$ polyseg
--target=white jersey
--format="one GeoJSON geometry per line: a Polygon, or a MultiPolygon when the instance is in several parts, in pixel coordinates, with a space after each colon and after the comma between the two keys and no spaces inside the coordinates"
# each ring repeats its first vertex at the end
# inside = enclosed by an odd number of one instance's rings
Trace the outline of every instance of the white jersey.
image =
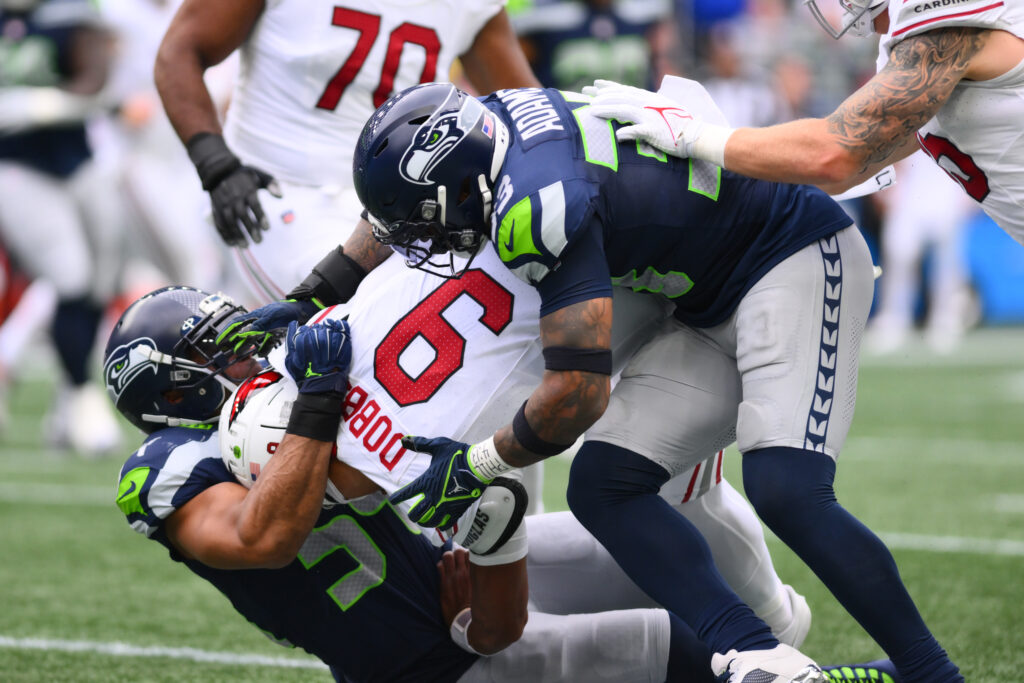
{"type": "Polygon", "coordinates": [[[504,5],[504,0],[380,0],[376,2],[325,0],[269,0],[241,50],[241,68],[224,129],[229,146],[242,158],[286,182],[309,185],[351,186],[351,155],[361,129],[374,110],[395,92],[421,82],[446,81],[454,60],[469,49],[479,31],[504,5]]]}
{"type": "MultiPolygon", "coordinates": [[[[352,334],[352,356],[343,422],[337,439],[339,459],[364,473],[389,494],[413,480],[427,468],[429,456],[409,452],[400,445],[402,435],[443,436],[471,443],[483,440],[511,421],[516,411],[541,381],[543,370],[538,314],[540,305],[538,292],[503,266],[494,250],[486,248],[477,256],[472,269],[459,279],[447,280],[408,267],[395,255],[369,273],[352,302],[328,309],[310,320],[310,324],[329,318],[348,318],[352,334]]],[[[614,294],[615,320],[611,345],[617,365],[625,362],[658,327],[667,314],[655,297],[627,292],[614,294]]],[[[269,355],[270,363],[285,375],[283,382],[292,383],[284,369],[284,344],[269,355]]],[[[284,429],[286,416],[276,421],[284,429]]]]}
{"type": "MultiPolygon", "coordinates": [[[[309,321],[347,317],[352,330],[352,360],[342,426],[338,438],[338,458],[362,472],[390,494],[426,470],[430,457],[408,452],[400,443],[402,435],[443,436],[472,443],[484,439],[508,422],[539,382],[543,365],[538,323],[539,295],[500,263],[492,249],[484,249],[471,269],[459,279],[446,280],[417,271],[410,272],[399,257],[390,258],[366,277],[353,304],[333,307],[309,321]]],[[[281,347],[269,359],[276,368],[284,367],[281,347]]]]}
{"type": "MultiPolygon", "coordinates": [[[[918,141],[924,149],[983,209],[993,220],[1017,241],[1024,245],[1024,80],[1024,61],[1006,73],[988,81],[960,81],[949,98],[936,115],[918,131],[918,141]]],[[[880,41],[879,70],[886,64],[894,46],[904,39],[937,28],[966,26],[1003,30],[1024,39],[1024,3],[1014,0],[913,0],[889,3],[890,30],[880,41]]]]}

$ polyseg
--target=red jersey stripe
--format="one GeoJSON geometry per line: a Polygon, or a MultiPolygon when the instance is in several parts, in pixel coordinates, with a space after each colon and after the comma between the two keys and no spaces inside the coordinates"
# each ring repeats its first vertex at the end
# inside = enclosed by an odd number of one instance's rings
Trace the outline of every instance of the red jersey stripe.
{"type": "Polygon", "coordinates": [[[896,31],[892,35],[896,37],[921,26],[936,22],[945,19],[968,16],[990,10],[1004,5],[1004,2],[1000,1],[983,7],[963,12],[926,19],[896,31]]]}

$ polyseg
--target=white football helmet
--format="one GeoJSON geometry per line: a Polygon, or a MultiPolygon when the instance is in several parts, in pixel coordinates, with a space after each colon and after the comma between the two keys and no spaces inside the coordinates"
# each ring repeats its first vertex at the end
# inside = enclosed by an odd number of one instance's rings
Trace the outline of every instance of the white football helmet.
{"type": "Polygon", "coordinates": [[[225,464],[243,486],[251,488],[261,471],[275,452],[285,433],[292,404],[297,395],[297,387],[293,382],[285,381],[280,373],[268,371],[247,380],[238,387],[221,409],[219,436],[221,457],[225,464]]]}
{"type": "Polygon", "coordinates": [[[873,20],[888,8],[889,0],[838,0],[843,12],[840,18],[840,27],[834,27],[827,16],[818,6],[816,0],[804,0],[806,4],[819,25],[834,38],[838,39],[848,32],[854,35],[862,37],[870,36],[873,32],[873,20]]]}
{"type": "MultiPolygon", "coordinates": [[[[220,417],[219,442],[222,460],[238,481],[247,488],[251,488],[270,459],[276,451],[284,437],[293,403],[297,396],[298,390],[296,384],[275,371],[267,371],[249,379],[239,386],[222,408],[220,417]]],[[[329,507],[347,501],[329,479],[323,506],[329,507]]]]}

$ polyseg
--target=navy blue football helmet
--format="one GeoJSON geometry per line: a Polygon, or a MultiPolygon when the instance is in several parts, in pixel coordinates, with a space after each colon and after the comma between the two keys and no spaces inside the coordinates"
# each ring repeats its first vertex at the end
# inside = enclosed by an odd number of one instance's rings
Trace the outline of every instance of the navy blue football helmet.
{"type": "Polygon", "coordinates": [[[208,293],[194,288],[176,286],[158,289],[138,299],[121,316],[109,337],[104,356],[104,378],[108,394],[118,410],[132,423],[146,433],[168,426],[214,423],[218,420],[220,409],[238,383],[222,374],[227,368],[255,354],[255,344],[236,353],[221,351],[215,342],[219,333],[247,311],[224,295],[208,293]]]}
{"type": "MultiPolygon", "coordinates": [[[[404,254],[409,265],[444,275],[430,258],[444,254],[473,257],[490,232],[493,188],[508,148],[509,130],[501,120],[472,96],[447,83],[420,84],[397,93],[378,108],[365,125],[357,143],[353,161],[354,185],[378,240],[404,254]]],[[[456,276],[451,255],[446,267],[456,276]]]]}

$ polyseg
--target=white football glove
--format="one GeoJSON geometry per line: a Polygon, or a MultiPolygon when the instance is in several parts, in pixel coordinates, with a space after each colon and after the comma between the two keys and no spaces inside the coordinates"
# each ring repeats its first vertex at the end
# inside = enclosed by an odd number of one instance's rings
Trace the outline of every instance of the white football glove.
{"type": "Polygon", "coordinates": [[[583,87],[583,94],[593,97],[590,111],[597,116],[632,124],[618,129],[616,135],[619,141],[638,140],[675,157],[702,159],[723,167],[725,142],[732,132],[731,128],[708,123],[674,100],[653,92],[605,80],[596,80],[594,85],[583,87]]]}

